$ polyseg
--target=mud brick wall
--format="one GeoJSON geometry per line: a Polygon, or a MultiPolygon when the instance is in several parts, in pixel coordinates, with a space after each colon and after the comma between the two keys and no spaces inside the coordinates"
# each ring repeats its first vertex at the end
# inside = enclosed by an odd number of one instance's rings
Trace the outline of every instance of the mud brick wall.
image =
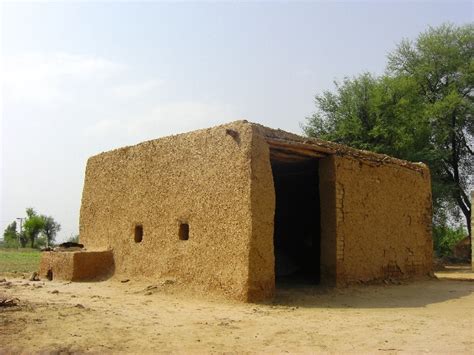
{"type": "MultiPolygon", "coordinates": [[[[231,124],[150,141],[100,154],[89,159],[87,165],[80,217],[80,238],[89,250],[113,250],[116,275],[132,278],[150,278],[171,277],[191,287],[199,288],[206,292],[217,292],[232,298],[249,300],[249,258],[252,230],[251,197],[251,166],[252,126],[242,121],[231,124]],[[189,240],[180,240],[180,224],[189,224],[189,240]],[[143,236],[140,242],[135,241],[136,226],[143,226],[143,236]]],[[[270,259],[264,270],[273,266],[270,259]]]]}
{"type": "Polygon", "coordinates": [[[336,209],[336,172],[335,157],[332,155],[319,160],[319,182],[320,200],[321,210],[320,208],[321,217],[320,215],[321,224],[320,228],[321,232],[321,283],[325,285],[336,285],[336,256],[337,252],[336,233],[336,229],[337,225],[336,220],[338,215],[336,209]]]}
{"type": "Polygon", "coordinates": [[[40,264],[39,271],[40,277],[44,278],[75,281],[83,281],[100,280],[108,277],[112,275],[114,271],[114,265],[112,252],[108,251],[84,252],[86,251],[70,252],[43,252],[40,264]]]}
{"type": "Polygon", "coordinates": [[[288,149],[310,146],[320,154],[319,167],[321,210],[321,277],[323,284],[341,284],[387,278],[402,278],[423,275],[431,270],[432,261],[430,180],[428,169],[424,166],[315,139],[309,139],[243,121],[237,121],[222,126],[154,140],[97,155],[88,159],[80,216],[80,239],[90,251],[112,250],[115,276],[142,279],[173,278],[187,287],[244,301],[255,301],[272,296],[275,288],[273,232],[274,228],[275,196],[270,156],[269,141],[277,139],[287,142],[288,149]]]}
{"type": "Polygon", "coordinates": [[[73,280],[74,274],[74,252],[66,252],[62,253],[50,252],[42,252],[41,259],[39,267],[39,274],[41,278],[45,279],[47,278],[63,280],[73,280]],[[52,272],[52,277],[47,273],[52,272]]]}
{"type": "Polygon", "coordinates": [[[251,221],[252,230],[249,248],[250,248],[249,261],[249,281],[248,300],[252,301],[264,299],[272,296],[275,289],[275,278],[274,271],[275,267],[274,248],[274,227],[275,197],[273,177],[270,161],[270,154],[268,144],[258,128],[252,125],[251,170],[251,221]]]}
{"type": "Polygon", "coordinates": [[[418,171],[391,164],[378,164],[347,157],[335,157],[336,181],[336,244],[337,276],[338,284],[389,278],[406,278],[425,275],[432,270],[432,253],[431,220],[432,212],[430,178],[429,170],[425,167],[418,171]]]}

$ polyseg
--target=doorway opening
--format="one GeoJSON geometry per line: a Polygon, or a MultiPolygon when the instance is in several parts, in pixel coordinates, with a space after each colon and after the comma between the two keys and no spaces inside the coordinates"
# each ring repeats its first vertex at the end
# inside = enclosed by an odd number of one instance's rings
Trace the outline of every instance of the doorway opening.
{"type": "Polygon", "coordinates": [[[320,283],[320,244],[321,240],[320,223],[319,163],[317,158],[299,156],[294,159],[282,159],[272,154],[271,159],[276,201],[274,223],[275,278],[277,285],[287,284],[294,285],[315,285],[320,283]]]}

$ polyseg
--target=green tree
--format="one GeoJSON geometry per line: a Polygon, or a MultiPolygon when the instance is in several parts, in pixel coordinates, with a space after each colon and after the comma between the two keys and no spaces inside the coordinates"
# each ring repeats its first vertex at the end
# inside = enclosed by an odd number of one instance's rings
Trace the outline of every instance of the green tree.
{"type": "Polygon", "coordinates": [[[22,248],[25,248],[28,242],[28,235],[27,237],[26,233],[25,229],[24,229],[20,231],[19,236],[19,240],[22,248]]]}
{"type": "Polygon", "coordinates": [[[43,230],[44,226],[44,221],[41,216],[37,215],[36,211],[32,208],[27,208],[26,213],[27,217],[23,225],[24,227],[25,236],[27,237],[30,242],[31,248],[34,248],[36,239],[37,239],[39,233],[43,230]]]}
{"type": "Polygon", "coordinates": [[[44,225],[41,232],[44,237],[45,237],[47,242],[47,246],[51,246],[53,242],[54,243],[56,235],[61,229],[61,225],[57,222],[55,221],[53,217],[49,216],[42,215],[41,217],[44,221],[44,225]]]}
{"type": "Polygon", "coordinates": [[[472,182],[474,167],[474,121],[473,117],[474,107],[474,25],[456,26],[446,24],[436,28],[431,28],[417,38],[416,42],[402,41],[395,51],[389,56],[388,71],[391,76],[404,76],[412,78],[417,84],[420,96],[424,98],[424,116],[431,129],[431,141],[433,150],[437,151],[437,161],[431,161],[430,167],[439,183],[443,185],[446,199],[451,199],[455,201],[465,217],[469,232],[471,236],[471,206],[468,189],[472,182]]]}
{"type": "Polygon", "coordinates": [[[474,25],[456,26],[447,24],[424,32],[413,42],[404,39],[390,55],[386,74],[379,77],[366,74],[337,83],[335,92],[326,91],[316,97],[316,112],[309,118],[303,128],[308,136],[315,136],[360,148],[388,154],[404,159],[426,162],[431,169],[435,212],[435,222],[445,220],[445,216],[454,210],[461,211],[465,218],[469,233],[471,236],[471,206],[468,195],[468,189],[473,183],[474,159],[474,122],[473,117],[474,101],[474,25]]]}
{"type": "Polygon", "coordinates": [[[4,232],[3,236],[5,245],[8,247],[18,247],[18,240],[17,225],[16,221],[13,221],[12,223],[8,225],[4,232]]]}

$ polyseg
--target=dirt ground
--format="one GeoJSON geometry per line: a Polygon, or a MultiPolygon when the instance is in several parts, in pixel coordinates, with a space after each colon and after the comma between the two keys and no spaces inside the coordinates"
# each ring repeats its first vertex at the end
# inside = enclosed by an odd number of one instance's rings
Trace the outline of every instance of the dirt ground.
{"type": "Polygon", "coordinates": [[[53,351],[76,352],[229,352],[380,352],[385,354],[402,352],[471,353],[474,348],[474,277],[466,267],[439,272],[440,279],[427,280],[397,285],[363,285],[339,290],[314,287],[280,288],[274,300],[260,304],[248,304],[186,296],[171,280],[154,283],[113,280],[95,283],[74,283],[54,281],[31,281],[19,278],[9,278],[0,284],[0,296],[20,299],[17,307],[0,307],[0,352],[49,352],[53,351]],[[456,279],[456,274],[461,275],[461,281],[456,279]]]}

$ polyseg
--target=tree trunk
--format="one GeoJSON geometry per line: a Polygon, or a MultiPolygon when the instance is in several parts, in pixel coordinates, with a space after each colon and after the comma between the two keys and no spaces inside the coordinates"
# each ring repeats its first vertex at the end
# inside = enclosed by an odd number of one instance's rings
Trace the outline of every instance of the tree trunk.
{"type": "Polygon", "coordinates": [[[457,189],[456,193],[455,191],[455,196],[454,196],[461,211],[465,217],[468,231],[468,236],[471,241],[472,239],[471,219],[472,207],[468,199],[467,201],[463,198],[465,195],[462,190],[460,186],[458,184],[457,189]]]}
{"type": "Polygon", "coordinates": [[[459,161],[460,157],[459,156],[458,143],[456,137],[456,109],[451,114],[451,130],[450,134],[451,156],[451,160],[449,165],[451,165],[452,175],[449,168],[445,168],[455,184],[456,188],[454,192],[454,196],[461,210],[465,216],[467,224],[468,233],[468,237],[471,241],[471,204],[467,195],[462,189],[460,180],[459,161]]]}

